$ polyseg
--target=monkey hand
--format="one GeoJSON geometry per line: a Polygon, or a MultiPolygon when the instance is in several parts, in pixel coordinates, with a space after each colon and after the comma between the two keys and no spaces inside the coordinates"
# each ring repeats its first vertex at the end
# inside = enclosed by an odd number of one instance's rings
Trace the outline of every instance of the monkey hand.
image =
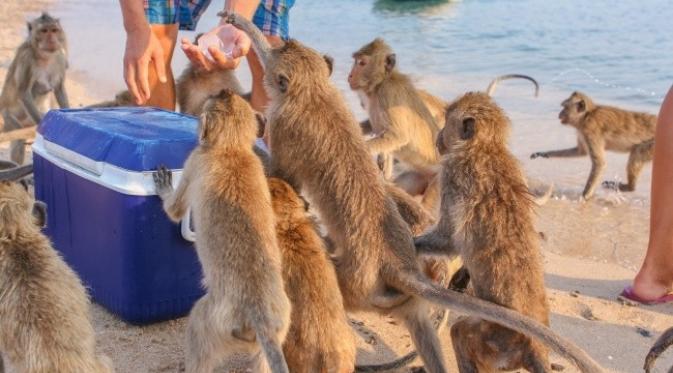
{"type": "Polygon", "coordinates": [[[155,184],[155,189],[158,195],[163,199],[167,196],[173,192],[172,179],[172,171],[164,165],[160,165],[157,170],[153,175],[153,179],[155,184]]]}
{"type": "Polygon", "coordinates": [[[530,159],[535,159],[539,157],[545,158],[549,158],[549,156],[547,152],[537,152],[532,154],[531,153],[530,159]]]}

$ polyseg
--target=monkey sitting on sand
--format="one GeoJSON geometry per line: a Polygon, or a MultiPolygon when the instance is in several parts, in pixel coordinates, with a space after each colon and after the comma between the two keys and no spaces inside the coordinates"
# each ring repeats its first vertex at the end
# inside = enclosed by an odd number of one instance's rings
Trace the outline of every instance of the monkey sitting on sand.
{"type": "Polygon", "coordinates": [[[207,101],[199,123],[199,144],[186,160],[179,186],[173,192],[171,172],[162,166],[154,176],[157,192],[164,202],[164,210],[173,221],[180,221],[191,206],[197,231],[195,245],[203,271],[207,294],[198,301],[191,311],[187,325],[186,356],[186,373],[211,373],[218,362],[240,352],[253,357],[254,372],[288,373],[288,368],[281,349],[290,321],[290,303],[284,289],[281,271],[281,257],[274,228],[275,222],[270,195],[261,161],[252,150],[258,129],[254,113],[245,100],[226,89],[217,96],[207,101]]]}
{"type": "MultiPolygon", "coordinates": [[[[65,34],[58,20],[44,12],[41,16],[28,23],[29,37],[18,49],[7,73],[0,97],[0,109],[4,122],[3,132],[14,130],[39,124],[49,104],[49,96],[53,92],[60,108],[69,108],[69,103],[65,88],[65,77],[67,66],[67,47],[65,34]]],[[[25,139],[11,141],[10,156],[12,161],[19,164],[23,163],[25,156],[25,139]]]]}
{"type": "Polygon", "coordinates": [[[573,92],[570,97],[562,102],[563,110],[558,114],[562,124],[569,125],[577,129],[578,145],[573,148],[560,150],[532,153],[531,158],[569,157],[590,156],[592,164],[591,171],[582,194],[583,198],[588,199],[592,197],[606,166],[605,155],[605,150],[630,153],[627,168],[627,183],[617,183],[609,180],[603,183],[605,187],[618,189],[622,191],[634,191],[638,177],[644,165],[651,160],[653,156],[654,134],[656,126],[657,117],[650,114],[628,111],[613,107],[595,104],[588,96],[580,92],[573,92]]]}
{"type": "Polygon", "coordinates": [[[14,167],[0,171],[0,373],[3,369],[2,358],[19,373],[47,372],[62,373],[71,372],[104,373],[113,371],[110,360],[106,356],[95,355],[95,334],[91,322],[88,298],[84,287],[77,276],[63,260],[40,230],[46,218],[44,205],[34,201],[25,184],[16,181],[32,172],[32,165],[18,167],[8,162],[0,162],[0,168],[14,167]]]}

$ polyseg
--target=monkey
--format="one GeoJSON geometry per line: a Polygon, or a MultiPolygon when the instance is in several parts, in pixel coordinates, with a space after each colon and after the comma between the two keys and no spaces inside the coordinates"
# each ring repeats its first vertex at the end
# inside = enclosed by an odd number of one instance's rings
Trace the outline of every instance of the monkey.
{"type": "MultiPolygon", "coordinates": [[[[249,94],[245,94],[242,87],[233,70],[229,69],[216,69],[209,71],[199,68],[190,62],[178,78],[176,82],[176,90],[177,100],[180,112],[197,116],[201,113],[203,105],[208,98],[217,94],[223,89],[229,88],[235,93],[245,98],[249,102],[249,94]]],[[[196,45],[202,34],[198,34],[194,41],[196,45]]]]}
{"type": "Polygon", "coordinates": [[[605,150],[630,153],[627,167],[627,183],[617,183],[609,180],[603,183],[604,187],[617,189],[623,192],[629,192],[635,190],[638,177],[644,165],[653,158],[654,136],[657,118],[655,115],[625,110],[609,106],[595,104],[592,99],[582,92],[575,91],[561,104],[563,108],[559,114],[559,119],[563,125],[568,125],[577,129],[578,143],[576,147],[568,149],[533,153],[530,159],[558,157],[577,157],[589,155],[592,165],[582,196],[586,201],[592,197],[597,187],[606,165],[605,156],[605,150]]]}
{"type": "MultiPolygon", "coordinates": [[[[648,353],[646,357],[643,369],[645,370],[645,373],[649,373],[651,372],[655,362],[662,353],[673,344],[673,327],[664,331],[661,335],[655,342],[648,353]]],[[[668,371],[669,373],[673,372],[673,366],[668,371]]]]}
{"type": "MultiPolygon", "coordinates": [[[[20,45],[6,75],[5,82],[0,97],[0,109],[4,122],[3,132],[39,124],[49,104],[49,94],[53,92],[59,107],[64,108],[70,107],[65,87],[65,76],[68,65],[67,60],[67,47],[66,36],[59,20],[52,17],[47,13],[44,14],[28,23],[28,39],[20,45]]],[[[25,139],[11,141],[10,149],[10,159],[16,163],[22,164],[25,157],[25,139]]]]}
{"type": "Polygon", "coordinates": [[[137,106],[135,100],[128,90],[124,90],[116,94],[114,99],[112,100],[101,102],[94,104],[86,106],[86,108],[97,108],[120,107],[130,107],[137,106]]]}
{"type": "MultiPolygon", "coordinates": [[[[351,89],[356,91],[360,97],[362,105],[369,113],[369,120],[361,123],[360,127],[364,133],[375,133],[374,137],[367,142],[374,153],[381,153],[379,163],[385,178],[390,180],[393,169],[393,155],[411,168],[395,177],[395,183],[406,191],[413,195],[423,195],[422,203],[428,209],[435,210],[439,199],[439,185],[436,179],[437,167],[439,162],[434,145],[438,131],[443,127],[443,113],[447,103],[427,92],[416,89],[408,77],[396,70],[396,55],[382,39],[378,38],[364,46],[353,54],[354,62],[348,80],[351,89]]],[[[492,81],[487,89],[489,95],[493,94],[501,80],[516,78],[523,78],[531,81],[535,84],[537,97],[539,89],[538,83],[528,76],[517,74],[510,74],[499,77],[492,81]]]]}
{"type": "Polygon", "coordinates": [[[428,372],[447,372],[446,364],[437,335],[429,319],[428,304],[432,303],[494,322],[543,340],[562,356],[569,358],[585,372],[602,372],[602,368],[583,351],[555,334],[541,323],[502,306],[435,285],[422,273],[417,262],[417,254],[409,227],[402,219],[393,200],[385,191],[383,178],[372,159],[356,121],[336,87],[329,81],[327,68],[321,55],[295,40],[290,40],[280,47],[272,49],[259,29],[249,21],[233,13],[221,13],[225,20],[248,34],[264,68],[265,87],[270,98],[267,115],[272,157],[271,173],[285,180],[296,189],[309,196],[323,220],[330,238],[341,251],[340,255],[333,259],[346,311],[366,311],[392,315],[403,322],[428,372]]]}
{"type": "MultiPolygon", "coordinates": [[[[538,233],[534,228],[531,213],[533,203],[522,169],[506,146],[511,123],[503,111],[486,93],[471,92],[464,95],[447,107],[445,127],[440,131],[437,141],[437,149],[444,159],[441,174],[441,211],[440,220],[433,230],[415,239],[415,244],[420,253],[439,253],[449,256],[460,255],[469,274],[472,290],[475,296],[515,310],[548,326],[549,322],[549,308],[546,297],[538,233]],[[522,270],[526,272],[525,278],[521,277],[522,270]]],[[[451,328],[451,335],[460,373],[485,371],[525,369],[531,372],[547,372],[551,369],[547,349],[542,343],[522,334],[474,315],[459,319],[451,328]]]]}
{"type": "Polygon", "coordinates": [[[244,99],[229,90],[223,90],[220,94],[206,101],[199,123],[198,134],[199,143],[186,160],[178,187],[173,192],[171,171],[161,165],[154,176],[157,193],[163,201],[164,210],[172,221],[177,222],[184,216],[187,208],[191,207],[196,229],[195,247],[204,273],[203,283],[208,292],[192,308],[187,323],[185,355],[187,373],[212,372],[216,363],[234,353],[246,353],[253,357],[254,372],[289,372],[281,347],[289,328],[291,306],[284,289],[281,271],[281,257],[274,228],[275,222],[270,195],[261,162],[252,150],[258,128],[253,111],[244,99]]]}
{"type": "Polygon", "coordinates": [[[268,182],[273,209],[276,217],[276,232],[282,257],[282,272],[286,292],[292,305],[291,323],[283,348],[290,372],[297,373],[327,372],[350,373],[354,370],[356,351],[355,336],[346,316],[334,269],[329,259],[315,222],[308,214],[308,205],[296,193],[288,183],[276,178],[269,178],[268,182]]]}
{"type": "Polygon", "coordinates": [[[89,298],[79,278],[52,246],[48,238],[40,231],[46,220],[46,209],[43,203],[34,201],[25,183],[17,181],[32,173],[32,165],[18,166],[12,162],[1,161],[0,166],[0,239],[0,370],[2,372],[2,359],[19,372],[81,372],[104,373],[113,372],[111,361],[107,356],[95,354],[95,333],[91,322],[89,298]]]}

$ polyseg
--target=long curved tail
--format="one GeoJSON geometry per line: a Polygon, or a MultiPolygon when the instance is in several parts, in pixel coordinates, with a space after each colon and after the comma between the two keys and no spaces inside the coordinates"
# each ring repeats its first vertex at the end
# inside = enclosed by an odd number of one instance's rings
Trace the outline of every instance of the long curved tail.
{"type": "Polygon", "coordinates": [[[538,97],[539,93],[539,85],[537,81],[533,78],[529,76],[520,74],[508,74],[506,75],[498,76],[490,83],[486,91],[488,96],[492,96],[501,81],[512,79],[523,79],[531,81],[535,87],[535,97],[538,97]]]}
{"type": "MultiPolygon", "coordinates": [[[[646,373],[650,373],[657,358],[667,349],[673,344],[673,327],[666,330],[656,341],[651,348],[646,357],[643,369],[644,369],[646,373]]],[[[673,370],[673,367],[670,369],[673,370]]]]}
{"type": "Polygon", "coordinates": [[[279,342],[273,333],[269,333],[262,328],[256,331],[257,340],[261,346],[272,373],[289,373],[289,369],[286,362],[282,349],[280,341],[279,342]]]}
{"type": "Polygon", "coordinates": [[[480,299],[434,285],[420,273],[402,273],[389,284],[408,294],[416,294],[421,298],[435,304],[498,324],[539,340],[563,357],[573,362],[583,373],[595,373],[604,372],[604,369],[585,352],[574,344],[560,337],[545,325],[508,308],[480,299]]]}

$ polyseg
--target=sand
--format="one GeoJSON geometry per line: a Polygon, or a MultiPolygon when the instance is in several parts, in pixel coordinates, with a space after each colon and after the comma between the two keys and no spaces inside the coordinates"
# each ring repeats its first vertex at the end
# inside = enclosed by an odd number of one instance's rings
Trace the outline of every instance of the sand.
{"type": "MultiPolygon", "coordinates": [[[[573,169],[560,170],[554,199],[544,206],[537,209],[537,229],[545,234],[542,246],[549,299],[552,311],[552,329],[580,346],[610,371],[621,372],[636,372],[641,370],[645,354],[660,332],[673,324],[673,309],[670,305],[652,306],[634,306],[617,301],[617,295],[625,285],[629,284],[643,256],[647,243],[649,211],[649,176],[640,182],[638,198],[627,197],[616,193],[601,193],[598,198],[586,203],[577,202],[577,197],[581,188],[574,179],[568,183],[566,175],[574,175],[573,169]]],[[[181,319],[143,327],[130,326],[94,303],[92,310],[99,348],[112,358],[118,372],[178,372],[182,369],[183,353],[182,344],[185,320],[181,319]]],[[[351,315],[358,334],[358,361],[362,363],[383,362],[408,350],[412,346],[409,337],[397,323],[388,318],[375,315],[351,315]]],[[[0,80],[4,78],[15,49],[25,36],[25,21],[50,5],[48,1],[3,0],[0,5],[0,80]]],[[[69,75],[67,87],[74,107],[100,100],[97,94],[86,90],[78,73],[69,75]]],[[[517,146],[515,153],[520,157],[530,176],[549,175],[540,171],[546,166],[526,160],[526,156],[535,146],[517,146]]],[[[456,371],[449,335],[445,329],[441,337],[452,371],[456,371]]],[[[659,361],[657,372],[662,372],[673,364],[673,352],[659,361]]],[[[566,366],[566,372],[577,371],[568,363],[553,355],[552,360],[566,366]]],[[[587,160],[571,165],[586,172],[587,160]]],[[[0,157],[6,158],[6,144],[0,144],[0,157]]],[[[521,135],[515,128],[514,138],[521,135]]]]}

